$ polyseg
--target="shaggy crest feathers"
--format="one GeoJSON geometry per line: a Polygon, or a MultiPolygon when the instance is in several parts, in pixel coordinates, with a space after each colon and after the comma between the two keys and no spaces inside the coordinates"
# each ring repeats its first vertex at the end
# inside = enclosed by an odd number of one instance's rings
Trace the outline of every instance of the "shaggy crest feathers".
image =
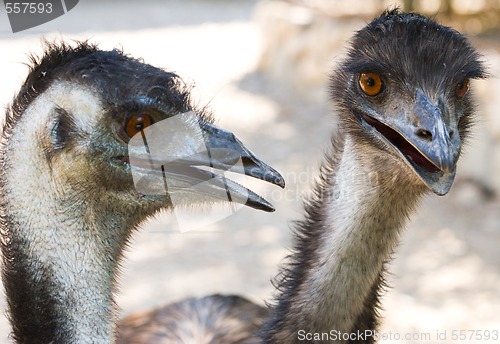
{"type": "Polygon", "coordinates": [[[211,112],[205,107],[201,110],[195,109],[190,96],[192,87],[184,83],[177,74],[163,70],[159,73],[160,69],[144,63],[141,59],[134,58],[117,49],[106,51],[99,50],[96,44],[92,44],[87,41],[76,42],[75,47],[64,42],[56,42],[44,41],[44,51],[41,57],[31,54],[29,58],[29,74],[7,112],[7,118],[4,127],[4,135],[8,134],[15,121],[38,95],[46,91],[52,83],[62,77],[66,80],[74,81],[93,88],[97,92],[105,97],[111,104],[116,99],[127,99],[128,95],[140,98],[141,94],[135,94],[136,90],[147,90],[142,96],[154,99],[178,113],[193,110],[204,117],[208,122],[213,122],[214,118],[211,112]],[[118,88],[111,87],[112,83],[121,82],[129,87],[118,88]],[[106,79],[103,75],[109,75],[106,79]],[[150,87],[144,87],[149,83],[150,87]]]}

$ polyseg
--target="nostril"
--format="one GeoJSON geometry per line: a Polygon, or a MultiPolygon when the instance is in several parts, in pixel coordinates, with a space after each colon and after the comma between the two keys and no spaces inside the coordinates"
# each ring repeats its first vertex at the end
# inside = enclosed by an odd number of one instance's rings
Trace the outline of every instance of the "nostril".
{"type": "Polygon", "coordinates": [[[449,138],[452,138],[454,136],[455,132],[454,130],[450,130],[449,133],[449,138]]]}
{"type": "Polygon", "coordinates": [[[416,135],[423,139],[431,141],[433,137],[431,132],[427,130],[423,129],[417,129],[415,132],[416,135]]]}

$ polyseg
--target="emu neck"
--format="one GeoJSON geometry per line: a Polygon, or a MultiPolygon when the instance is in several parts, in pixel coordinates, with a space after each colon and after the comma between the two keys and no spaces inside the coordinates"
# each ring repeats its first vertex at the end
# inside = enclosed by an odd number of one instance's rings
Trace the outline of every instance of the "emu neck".
{"type": "Polygon", "coordinates": [[[108,343],[114,340],[115,306],[113,301],[114,283],[123,244],[113,237],[113,224],[102,218],[97,220],[88,208],[89,213],[76,213],[75,209],[81,207],[85,208],[85,204],[71,203],[72,207],[66,207],[59,202],[45,199],[32,195],[38,202],[36,208],[14,209],[7,214],[9,221],[7,244],[5,251],[10,258],[4,260],[5,283],[14,338],[20,343],[50,342],[59,343],[108,343]]]}
{"type": "MultiPolygon", "coordinates": [[[[281,292],[264,337],[268,343],[289,343],[311,341],[319,337],[304,337],[300,335],[322,333],[350,333],[375,327],[377,298],[384,264],[389,258],[398,241],[398,235],[409,213],[413,208],[422,192],[405,178],[402,166],[387,166],[387,160],[378,161],[376,156],[347,136],[341,147],[334,147],[337,156],[329,157],[322,171],[322,177],[315,190],[315,197],[306,207],[307,216],[305,220],[297,224],[298,235],[295,239],[295,250],[290,258],[288,268],[283,271],[283,278],[279,286],[281,292]]],[[[332,341],[335,337],[321,337],[322,340],[332,341]]]]}
{"type": "MultiPolygon", "coordinates": [[[[3,278],[9,307],[8,313],[13,329],[13,338],[18,343],[111,343],[114,337],[115,307],[113,300],[114,282],[123,247],[138,219],[128,215],[126,209],[121,209],[112,191],[99,185],[99,180],[91,176],[82,179],[92,162],[78,152],[49,159],[44,148],[51,139],[43,134],[51,131],[43,129],[51,126],[50,117],[54,110],[53,94],[39,96],[18,121],[2,151],[1,189],[3,197],[1,206],[0,233],[2,238],[3,278]],[[71,161],[71,164],[61,164],[61,161],[71,161]]],[[[78,115],[80,111],[97,112],[93,107],[68,108],[78,115]]],[[[67,91],[64,98],[71,102],[73,93],[67,91]]]]}

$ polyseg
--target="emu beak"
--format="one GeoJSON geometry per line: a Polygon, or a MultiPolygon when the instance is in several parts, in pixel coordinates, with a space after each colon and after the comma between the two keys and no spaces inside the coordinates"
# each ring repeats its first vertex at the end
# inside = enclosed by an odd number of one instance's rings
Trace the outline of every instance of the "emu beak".
{"type": "Polygon", "coordinates": [[[444,118],[445,106],[435,105],[420,89],[417,93],[417,100],[409,116],[397,116],[385,117],[382,121],[371,116],[363,115],[363,119],[380,133],[390,145],[392,145],[411,167],[417,175],[429,189],[438,195],[444,195],[448,193],[454,181],[456,170],[456,165],[460,154],[461,144],[457,125],[453,123],[447,124],[444,118]]]}
{"type": "Polygon", "coordinates": [[[210,162],[211,166],[218,169],[227,170],[231,169],[231,171],[248,175],[252,177],[266,181],[284,188],[285,184],[284,178],[274,169],[260,160],[249,150],[242,143],[233,133],[226,131],[210,124],[205,124],[203,128],[203,133],[207,149],[209,150],[212,161],[210,162]],[[237,164],[238,160],[242,160],[243,166],[237,164]]]}
{"type": "Polygon", "coordinates": [[[145,129],[142,134],[135,135],[129,143],[129,159],[136,189],[143,195],[168,194],[174,203],[177,198],[181,204],[183,199],[194,199],[201,202],[206,202],[215,199],[243,204],[253,208],[270,212],[275,210],[273,206],[263,198],[252,191],[229,179],[225,175],[226,171],[243,174],[269,182],[283,188],[285,184],[284,178],[274,169],[260,160],[252,153],[237,139],[233,133],[223,130],[209,123],[195,121],[200,125],[192,125],[194,121],[183,118],[183,122],[175,123],[163,121],[145,129]],[[146,152],[136,149],[139,144],[145,148],[146,152]]]}

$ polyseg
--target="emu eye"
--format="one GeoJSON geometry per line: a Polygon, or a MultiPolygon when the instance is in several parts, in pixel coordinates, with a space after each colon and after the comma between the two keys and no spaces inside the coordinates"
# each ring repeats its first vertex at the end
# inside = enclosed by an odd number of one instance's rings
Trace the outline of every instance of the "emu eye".
{"type": "Polygon", "coordinates": [[[469,89],[470,85],[470,80],[468,79],[464,79],[464,80],[458,83],[455,87],[455,94],[457,98],[461,98],[465,96],[469,89]]]}
{"type": "Polygon", "coordinates": [[[361,89],[364,93],[369,96],[375,96],[381,93],[383,89],[383,83],[381,78],[378,74],[374,73],[361,73],[359,79],[359,84],[361,89]]]}
{"type": "Polygon", "coordinates": [[[138,115],[135,115],[129,118],[125,126],[125,132],[129,138],[131,138],[135,135],[143,130],[152,124],[153,124],[153,120],[151,116],[147,114],[142,114],[138,115]]]}

